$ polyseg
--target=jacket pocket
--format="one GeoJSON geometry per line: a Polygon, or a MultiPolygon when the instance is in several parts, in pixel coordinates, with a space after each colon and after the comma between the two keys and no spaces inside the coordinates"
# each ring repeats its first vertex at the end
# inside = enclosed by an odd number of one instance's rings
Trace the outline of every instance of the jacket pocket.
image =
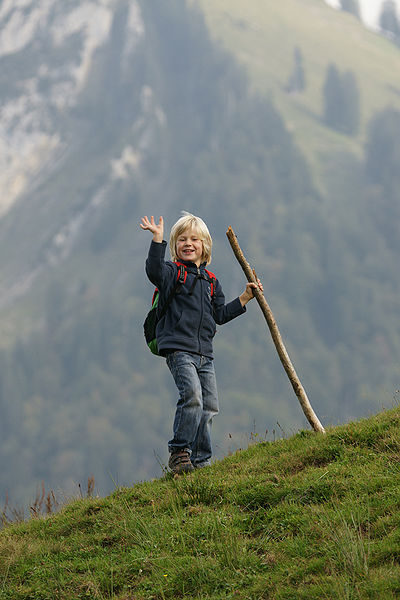
{"type": "Polygon", "coordinates": [[[214,319],[209,313],[205,313],[203,321],[203,333],[204,337],[208,337],[213,338],[216,332],[216,323],[214,319]]]}
{"type": "Polygon", "coordinates": [[[180,338],[184,337],[193,338],[197,334],[198,328],[198,321],[193,319],[194,314],[187,311],[182,311],[177,321],[172,325],[174,337],[180,338]]]}

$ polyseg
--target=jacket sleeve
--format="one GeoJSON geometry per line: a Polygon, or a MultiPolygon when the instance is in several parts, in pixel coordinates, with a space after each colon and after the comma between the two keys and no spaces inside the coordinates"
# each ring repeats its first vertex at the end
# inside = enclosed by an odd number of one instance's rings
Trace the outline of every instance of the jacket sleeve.
{"type": "Polygon", "coordinates": [[[220,284],[218,280],[216,280],[216,288],[213,303],[213,314],[215,322],[219,325],[224,324],[241,315],[246,312],[246,307],[241,304],[239,297],[226,304],[225,301],[225,297],[220,284]]]}
{"type": "Polygon", "coordinates": [[[150,281],[159,289],[162,294],[165,294],[176,277],[176,266],[172,262],[164,260],[167,243],[166,241],[159,243],[152,241],[150,247],[145,267],[146,273],[150,281]]]}

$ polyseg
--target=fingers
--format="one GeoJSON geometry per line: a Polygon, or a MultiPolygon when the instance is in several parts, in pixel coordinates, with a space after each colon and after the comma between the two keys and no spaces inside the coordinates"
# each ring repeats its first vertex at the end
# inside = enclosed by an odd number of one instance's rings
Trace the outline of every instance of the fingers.
{"type": "Polygon", "coordinates": [[[252,282],[250,284],[252,288],[256,288],[261,289],[259,290],[263,292],[263,286],[260,280],[261,279],[257,279],[257,283],[252,282]]]}
{"type": "Polygon", "coordinates": [[[253,282],[251,282],[247,283],[247,288],[248,290],[254,298],[254,290],[257,289],[262,293],[264,292],[263,286],[260,280],[258,279],[257,278],[257,283],[253,282]]]}
{"type": "Polygon", "coordinates": [[[140,227],[144,230],[147,230],[150,224],[150,223],[147,216],[145,216],[141,218],[142,223],[140,223],[140,227]]]}
{"type": "Polygon", "coordinates": [[[157,226],[153,215],[149,219],[147,215],[145,215],[141,220],[140,227],[144,230],[149,230],[153,232],[163,227],[163,218],[161,215],[157,226]]]}
{"type": "Polygon", "coordinates": [[[256,284],[254,283],[248,282],[246,285],[246,287],[245,294],[246,292],[249,298],[253,298],[254,297],[254,293],[253,290],[256,286],[256,284]]]}

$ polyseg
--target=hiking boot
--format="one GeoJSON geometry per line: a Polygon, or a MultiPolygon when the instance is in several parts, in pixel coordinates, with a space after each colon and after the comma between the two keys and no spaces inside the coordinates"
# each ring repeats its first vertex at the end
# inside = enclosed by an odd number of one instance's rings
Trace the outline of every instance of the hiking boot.
{"type": "Polygon", "coordinates": [[[190,460],[189,452],[185,450],[183,450],[172,453],[169,459],[168,465],[173,474],[177,474],[193,472],[194,468],[190,460]]]}

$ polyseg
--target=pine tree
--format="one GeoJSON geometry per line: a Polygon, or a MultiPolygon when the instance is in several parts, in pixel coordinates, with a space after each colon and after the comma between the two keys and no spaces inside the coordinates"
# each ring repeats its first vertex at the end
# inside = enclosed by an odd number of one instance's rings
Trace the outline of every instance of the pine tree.
{"type": "Polygon", "coordinates": [[[352,14],[359,19],[360,19],[360,11],[359,4],[358,0],[341,0],[341,6],[342,10],[351,14],[352,14]]]}
{"type": "Polygon", "coordinates": [[[303,64],[303,56],[300,48],[296,46],[294,50],[294,64],[293,69],[288,81],[286,90],[290,93],[299,93],[304,91],[306,86],[306,82],[304,69],[303,64]]]}
{"type": "Polygon", "coordinates": [[[400,174],[399,170],[400,158],[400,112],[394,109],[388,108],[375,115],[371,121],[368,132],[368,139],[366,147],[366,170],[368,178],[372,183],[382,186],[387,196],[398,196],[400,183],[400,174]]]}
{"type": "Polygon", "coordinates": [[[399,169],[400,159],[400,112],[392,108],[388,108],[376,114],[369,125],[365,156],[365,166],[367,179],[372,185],[368,192],[371,211],[378,228],[384,233],[386,244],[398,254],[400,250],[399,232],[400,224],[400,173],[399,169]]]}
{"type": "Polygon", "coordinates": [[[356,78],[354,73],[349,70],[342,75],[342,92],[344,99],[344,103],[342,109],[342,123],[343,131],[349,135],[355,135],[358,131],[359,127],[360,101],[359,92],[356,78]]]}
{"type": "Polygon", "coordinates": [[[344,103],[343,95],[343,91],[341,83],[340,74],[335,64],[332,63],[328,66],[323,90],[324,102],[324,123],[334,129],[340,129],[341,118],[340,115],[342,107],[344,103]]]}
{"type": "Polygon", "coordinates": [[[394,0],[384,0],[380,17],[379,23],[382,30],[391,38],[398,42],[400,41],[400,23],[397,14],[396,4],[394,0]]]}
{"type": "Polygon", "coordinates": [[[328,66],[323,90],[324,108],[324,114],[323,119],[325,124],[336,130],[349,135],[356,135],[359,125],[360,99],[356,77],[352,71],[347,71],[342,76],[335,64],[332,63],[328,66]]]}

